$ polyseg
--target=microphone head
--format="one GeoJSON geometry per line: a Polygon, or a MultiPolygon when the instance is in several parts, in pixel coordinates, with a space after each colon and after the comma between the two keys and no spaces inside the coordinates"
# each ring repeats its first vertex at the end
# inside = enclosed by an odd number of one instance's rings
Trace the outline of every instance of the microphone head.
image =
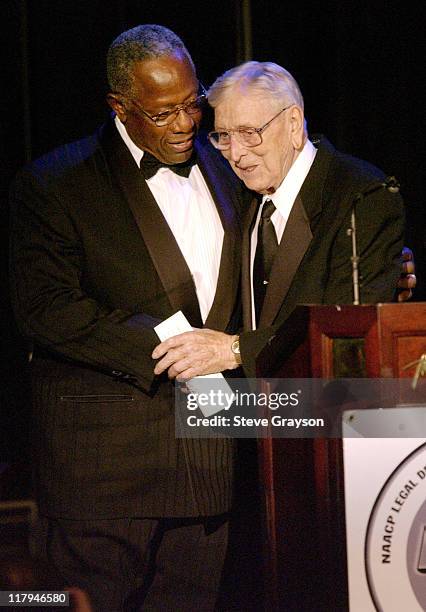
{"type": "Polygon", "coordinates": [[[392,177],[387,177],[384,183],[385,188],[391,193],[395,194],[399,192],[400,185],[397,180],[394,176],[390,176],[392,177]]]}

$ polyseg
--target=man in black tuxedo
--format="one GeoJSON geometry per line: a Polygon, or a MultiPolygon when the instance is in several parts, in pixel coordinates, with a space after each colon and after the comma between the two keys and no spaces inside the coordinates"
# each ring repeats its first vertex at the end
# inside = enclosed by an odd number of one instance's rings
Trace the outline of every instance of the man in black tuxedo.
{"type": "Polygon", "coordinates": [[[352,246],[348,231],[351,225],[351,212],[355,206],[362,304],[393,300],[398,276],[404,229],[404,214],[402,200],[395,186],[388,190],[383,173],[372,165],[339,152],[323,137],[309,139],[304,116],[303,98],[297,83],[285,69],[273,63],[247,62],[218,78],[209,91],[208,98],[215,111],[215,131],[209,134],[210,141],[224,156],[248,188],[260,195],[254,197],[245,219],[243,230],[242,296],[244,329],[239,338],[208,329],[185,333],[165,341],[152,354],[159,360],[154,371],[159,374],[167,370],[170,377],[188,378],[221,370],[233,353],[235,369],[241,362],[247,375],[255,376],[255,358],[298,304],[352,304],[354,299],[351,262],[352,246]]]}
{"type": "Polygon", "coordinates": [[[109,102],[114,116],[91,137],[60,148],[27,166],[17,177],[12,189],[12,224],[11,235],[12,293],[17,322],[24,335],[33,343],[31,370],[34,411],[33,430],[36,490],[41,519],[36,542],[39,554],[45,554],[67,582],[87,590],[97,611],[124,611],[168,609],[213,610],[227,542],[227,517],[232,497],[233,445],[228,439],[188,440],[175,438],[173,384],[165,377],[155,377],[151,354],[158,341],[153,327],[181,309],[191,325],[233,333],[239,322],[237,303],[240,273],[240,184],[219,153],[197,134],[204,96],[191,59],[180,38],[164,27],[147,25],[123,33],[112,44],[108,53],[109,102]]]}
{"type": "MultiPolygon", "coordinates": [[[[250,62],[227,72],[215,82],[208,92],[208,98],[215,111],[215,130],[209,135],[212,145],[223,153],[234,171],[257,196],[253,198],[243,225],[242,297],[244,328],[239,336],[206,329],[178,335],[160,344],[152,354],[158,361],[155,371],[159,374],[167,370],[170,377],[186,379],[221,370],[233,354],[235,369],[241,362],[247,376],[255,376],[256,357],[299,303],[353,303],[351,256],[351,240],[347,232],[351,224],[351,212],[356,202],[357,237],[361,280],[361,300],[366,303],[392,300],[399,274],[399,261],[403,240],[404,217],[401,197],[383,187],[385,178],[381,172],[367,163],[339,153],[324,137],[308,139],[300,89],[291,75],[277,64],[250,62]]],[[[246,512],[240,526],[251,525],[250,537],[259,529],[252,517],[257,515],[256,483],[254,476],[245,480],[246,512]]],[[[244,449],[250,461],[256,445],[244,449]]],[[[252,565],[256,563],[254,551],[252,565]]]]}

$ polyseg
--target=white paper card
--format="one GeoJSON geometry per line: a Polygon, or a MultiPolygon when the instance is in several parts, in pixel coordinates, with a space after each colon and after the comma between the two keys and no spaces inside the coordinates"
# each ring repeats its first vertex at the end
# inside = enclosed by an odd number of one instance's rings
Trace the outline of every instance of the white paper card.
{"type": "MultiPolygon", "coordinates": [[[[222,397],[229,398],[226,405],[199,405],[200,410],[205,417],[209,417],[225,409],[228,409],[232,403],[234,397],[232,390],[221,373],[215,373],[192,378],[185,383],[191,393],[198,395],[208,393],[206,379],[210,379],[221,380],[220,386],[220,390],[223,394],[222,397]]],[[[178,311],[173,315],[159,324],[154,328],[160,340],[163,341],[169,338],[182,333],[194,330],[191,326],[182,311],[178,311]]],[[[217,381],[214,386],[214,391],[218,390],[217,381]]]]}
{"type": "Polygon", "coordinates": [[[164,341],[171,337],[188,331],[192,331],[193,329],[186,318],[182,311],[178,311],[173,315],[156,326],[154,329],[158,336],[161,341],[164,341]]]}

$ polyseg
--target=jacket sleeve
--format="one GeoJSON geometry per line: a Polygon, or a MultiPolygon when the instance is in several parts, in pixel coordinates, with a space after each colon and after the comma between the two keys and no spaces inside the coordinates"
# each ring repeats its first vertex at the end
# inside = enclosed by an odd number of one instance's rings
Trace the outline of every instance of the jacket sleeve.
{"type": "Polygon", "coordinates": [[[272,341],[280,325],[273,325],[261,329],[245,332],[240,335],[240,347],[242,362],[242,367],[247,378],[256,378],[256,360],[258,355],[269,342],[272,341]]]}
{"type": "Polygon", "coordinates": [[[140,313],[132,313],[110,307],[91,298],[82,288],[82,273],[84,262],[83,248],[75,224],[63,207],[58,197],[31,173],[25,171],[16,178],[11,190],[10,275],[11,279],[11,298],[18,327],[25,336],[39,346],[62,357],[89,365],[130,382],[148,391],[154,379],[151,351],[159,341],[152,327],[157,321],[140,313]]]}

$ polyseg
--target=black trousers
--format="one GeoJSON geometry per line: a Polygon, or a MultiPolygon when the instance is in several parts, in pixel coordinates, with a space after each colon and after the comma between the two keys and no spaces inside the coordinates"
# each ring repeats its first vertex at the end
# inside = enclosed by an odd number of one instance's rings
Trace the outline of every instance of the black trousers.
{"type": "Polygon", "coordinates": [[[88,593],[95,612],[134,612],[142,610],[148,612],[203,612],[214,611],[216,603],[228,539],[228,518],[224,515],[219,517],[201,518],[138,518],[88,521],[42,518],[33,536],[34,552],[37,556],[45,558],[55,572],[60,575],[64,585],[80,587],[88,593]]]}

